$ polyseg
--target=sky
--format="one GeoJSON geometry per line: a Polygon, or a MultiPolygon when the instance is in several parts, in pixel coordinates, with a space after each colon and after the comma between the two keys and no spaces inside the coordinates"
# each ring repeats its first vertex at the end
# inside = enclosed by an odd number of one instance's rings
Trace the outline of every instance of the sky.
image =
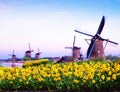
{"type": "MultiPolygon", "coordinates": [[[[74,35],[76,36],[75,46],[81,47],[81,53],[82,53],[84,57],[86,57],[86,53],[89,45],[86,43],[85,39],[90,39],[92,38],[85,35],[74,32],[74,30],[76,30],[80,31],[94,35],[96,33],[103,15],[105,16],[105,25],[101,34],[101,37],[106,38],[108,39],[119,43],[120,41],[120,25],[119,27],[120,21],[120,0],[0,0],[0,59],[12,58],[9,54],[12,54],[13,50],[15,50],[14,55],[15,53],[18,58],[23,58],[26,50],[29,50],[28,42],[29,44],[30,42],[31,48],[35,51],[31,53],[33,58],[38,51],[38,47],[41,53],[42,51],[41,57],[59,57],[67,55],[67,56],[72,54],[72,51],[69,49],[65,49],[65,47],[72,47],[74,35]]],[[[114,55],[120,55],[120,45],[116,45],[109,43],[108,43],[106,48],[105,49],[105,55],[111,54],[114,55]]],[[[106,41],[105,43],[104,41],[104,47],[105,45],[106,41]]]]}

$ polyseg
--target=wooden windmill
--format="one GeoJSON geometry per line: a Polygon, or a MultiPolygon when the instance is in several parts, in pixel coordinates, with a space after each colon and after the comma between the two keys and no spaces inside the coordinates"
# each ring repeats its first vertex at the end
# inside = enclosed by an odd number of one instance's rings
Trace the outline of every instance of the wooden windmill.
{"type": "Polygon", "coordinates": [[[82,58],[82,54],[80,53],[80,49],[82,48],[75,46],[76,35],[75,37],[74,35],[73,46],[74,47],[64,47],[67,49],[71,49],[72,51],[72,57],[75,59],[81,60],[82,58]]]}
{"type": "Polygon", "coordinates": [[[75,30],[75,32],[77,32],[88,36],[92,37],[91,42],[87,51],[87,58],[90,59],[102,58],[105,59],[105,57],[103,45],[103,41],[105,41],[118,45],[118,43],[111,41],[107,39],[105,39],[101,37],[100,36],[101,33],[105,23],[105,17],[103,16],[100,24],[97,32],[94,36],[86,33],[75,30]]]}
{"type": "Polygon", "coordinates": [[[35,51],[33,50],[31,50],[30,42],[29,44],[28,42],[29,50],[28,49],[25,53],[25,57],[29,59],[31,59],[31,52],[35,51]]]}
{"type": "Polygon", "coordinates": [[[41,53],[38,47],[38,51],[35,55],[35,59],[37,60],[40,59],[40,55],[41,53]]]}
{"type": "Polygon", "coordinates": [[[12,54],[8,54],[12,57],[12,61],[16,61],[16,55],[14,54],[15,50],[13,50],[12,54]]]}

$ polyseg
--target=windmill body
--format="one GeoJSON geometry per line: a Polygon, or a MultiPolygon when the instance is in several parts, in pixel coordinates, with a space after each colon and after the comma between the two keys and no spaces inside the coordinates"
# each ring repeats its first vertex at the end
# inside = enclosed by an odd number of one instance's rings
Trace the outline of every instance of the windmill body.
{"type": "Polygon", "coordinates": [[[36,53],[35,56],[36,61],[37,60],[40,59],[40,53],[36,53]]]}
{"type": "Polygon", "coordinates": [[[25,52],[25,57],[31,59],[31,50],[30,52],[29,50],[25,52]]]}
{"type": "Polygon", "coordinates": [[[16,58],[17,60],[15,53],[14,55],[15,50],[13,50],[12,54],[10,54],[8,55],[12,57],[12,61],[16,61],[16,58]]]}
{"type": "Polygon", "coordinates": [[[82,60],[82,54],[80,52],[81,48],[76,46],[75,47],[75,42],[76,36],[74,36],[73,47],[64,47],[67,49],[71,49],[72,51],[72,56],[74,60],[82,60]]]}
{"type": "Polygon", "coordinates": [[[36,60],[40,59],[40,56],[41,52],[39,51],[39,47],[38,49],[38,53],[35,54],[35,58],[36,60]]]}
{"type": "Polygon", "coordinates": [[[101,33],[103,29],[105,22],[105,17],[103,16],[100,24],[97,32],[94,36],[86,33],[75,30],[75,32],[77,32],[88,36],[92,37],[91,42],[89,45],[87,52],[87,58],[89,59],[93,59],[100,58],[105,59],[105,57],[103,45],[103,41],[105,41],[118,45],[118,43],[111,41],[107,39],[105,39],[101,37],[100,36],[101,33]]]}
{"type": "Polygon", "coordinates": [[[76,47],[75,46],[72,48],[72,52],[74,52],[72,54],[74,55],[72,55],[74,59],[81,59],[80,49],[82,48],[76,47]]]}
{"type": "Polygon", "coordinates": [[[98,58],[107,59],[105,57],[103,45],[103,41],[98,39],[97,39],[93,48],[93,50],[91,54],[90,59],[93,59],[91,60],[98,58]]]}
{"type": "Polygon", "coordinates": [[[29,59],[30,61],[31,57],[31,52],[35,51],[33,50],[31,50],[30,43],[28,44],[29,46],[29,51],[28,49],[25,53],[25,58],[29,59]]]}
{"type": "Polygon", "coordinates": [[[12,55],[12,61],[16,61],[16,55],[12,55]]]}

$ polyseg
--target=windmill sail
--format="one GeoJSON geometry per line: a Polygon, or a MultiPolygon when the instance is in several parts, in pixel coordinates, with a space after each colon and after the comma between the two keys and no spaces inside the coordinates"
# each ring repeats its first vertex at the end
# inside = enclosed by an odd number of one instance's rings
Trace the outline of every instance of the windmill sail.
{"type": "Polygon", "coordinates": [[[95,44],[96,39],[92,40],[87,51],[87,58],[90,58],[91,55],[95,44]]]}
{"type": "Polygon", "coordinates": [[[102,31],[105,24],[105,17],[103,16],[100,24],[98,30],[96,34],[97,36],[99,34],[100,35],[102,31]]]}
{"type": "Polygon", "coordinates": [[[76,36],[74,36],[73,45],[74,48],[75,44],[76,36]]]}

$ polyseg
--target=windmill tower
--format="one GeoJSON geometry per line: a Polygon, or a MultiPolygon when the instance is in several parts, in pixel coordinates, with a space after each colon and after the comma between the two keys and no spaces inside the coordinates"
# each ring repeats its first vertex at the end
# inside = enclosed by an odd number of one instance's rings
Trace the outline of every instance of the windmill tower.
{"type": "Polygon", "coordinates": [[[88,48],[87,53],[87,58],[90,59],[102,58],[105,59],[105,57],[103,45],[103,41],[105,41],[118,45],[118,43],[111,41],[107,39],[105,39],[101,37],[100,36],[101,33],[103,29],[105,22],[105,17],[103,16],[100,24],[97,32],[94,36],[86,33],[75,30],[75,32],[77,32],[88,36],[92,37],[91,42],[88,48]]]}
{"type": "Polygon", "coordinates": [[[28,49],[25,53],[25,57],[29,59],[30,61],[31,57],[31,52],[35,51],[33,50],[31,50],[30,42],[29,44],[28,42],[29,50],[28,49]]]}
{"type": "Polygon", "coordinates": [[[76,60],[82,60],[82,54],[80,53],[80,49],[82,48],[75,46],[76,35],[75,37],[74,35],[73,46],[74,47],[64,47],[67,49],[71,49],[72,51],[72,56],[74,59],[74,60],[78,59],[76,60]]]}
{"type": "Polygon", "coordinates": [[[38,49],[38,53],[35,54],[35,58],[36,60],[40,59],[40,56],[41,52],[39,51],[39,47],[38,49]]]}
{"type": "Polygon", "coordinates": [[[8,54],[11,56],[12,56],[12,61],[16,61],[16,55],[13,53],[16,51],[13,50],[12,54],[8,54]]]}

